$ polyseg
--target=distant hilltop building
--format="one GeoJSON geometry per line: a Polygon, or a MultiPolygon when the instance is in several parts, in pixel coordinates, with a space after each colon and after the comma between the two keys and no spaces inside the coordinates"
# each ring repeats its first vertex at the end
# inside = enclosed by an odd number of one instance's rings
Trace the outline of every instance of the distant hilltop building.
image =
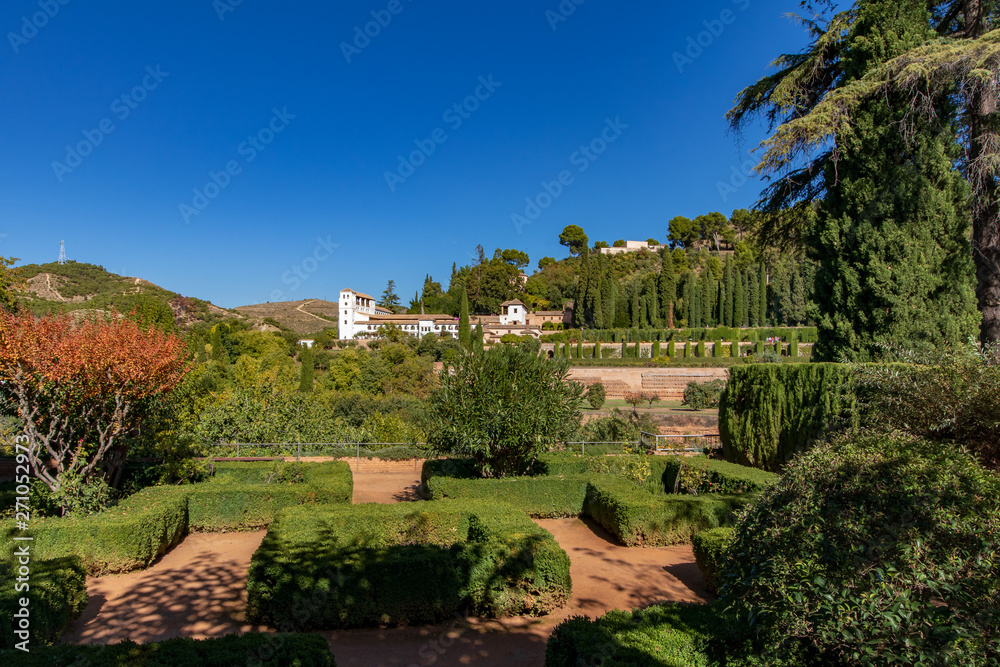
{"type": "Polygon", "coordinates": [[[603,254],[613,255],[632,252],[638,252],[641,250],[647,250],[653,252],[658,252],[665,246],[658,244],[651,244],[646,241],[626,241],[624,246],[600,248],[600,252],[603,254]]]}
{"type": "MultiPolygon", "coordinates": [[[[339,322],[339,339],[375,338],[380,336],[379,330],[385,325],[395,325],[405,333],[420,338],[430,333],[441,336],[446,334],[458,339],[459,331],[459,318],[443,314],[396,314],[376,304],[375,297],[349,288],[340,291],[338,324],[339,322]]],[[[470,315],[470,327],[474,328],[481,322],[484,332],[484,343],[496,343],[505,334],[540,336],[542,324],[548,323],[569,323],[572,311],[539,311],[531,314],[526,305],[518,299],[501,303],[501,314],[485,316],[470,315]]]]}

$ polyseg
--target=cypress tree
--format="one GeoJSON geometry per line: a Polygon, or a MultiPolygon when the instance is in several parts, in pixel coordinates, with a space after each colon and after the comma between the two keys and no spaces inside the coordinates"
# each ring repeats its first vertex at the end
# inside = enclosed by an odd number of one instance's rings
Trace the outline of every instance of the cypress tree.
{"type": "MultiPolygon", "coordinates": [[[[663,249],[661,252],[661,262],[660,273],[658,279],[658,286],[659,308],[662,313],[666,313],[671,312],[671,305],[677,300],[677,282],[672,252],[668,249],[663,249]]],[[[667,324],[672,328],[672,321],[667,324]]]]}
{"type": "Polygon", "coordinates": [[[676,357],[676,344],[673,340],[668,343],[668,356],[671,360],[676,357]]]}
{"type": "Polygon", "coordinates": [[[735,270],[734,322],[733,326],[738,328],[746,326],[746,290],[745,279],[742,270],[735,270]]]}
{"type": "MultiPolygon", "coordinates": [[[[815,298],[820,315],[814,356],[819,360],[847,359],[860,362],[881,357],[881,344],[893,342],[923,352],[957,345],[978,333],[973,262],[967,233],[970,226],[969,187],[955,165],[958,159],[955,129],[948,124],[909,118],[908,102],[899,92],[865,102],[852,115],[851,130],[837,137],[838,163],[826,171],[827,194],[808,241],[818,263],[815,298]],[[898,128],[906,122],[911,136],[905,138],[898,128]]],[[[924,42],[928,38],[930,17],[925,4],[873,0],[860,4],[842,59],[845,81],[859,79],[882,62],[924,42]]],[[[952,100],[943,95],[935,102],[939,119],[955,118],[952,100]]]]}
{"type": "Polygon", "coordinates": [[[459,341],[462,347],[466,349],[471,349],[469,306],[467,291],[463,286],[460,310],[459,333],[459,341]]]}
{"type": "Polygon", "coordinates": [[[305,393],[309,393],[313,391],[314,379],[314,358],[313,351],[309,346],[304,346],[299,354],[299,358],[301,365],[299,391],[305,393]]]}
{"type": "Polygon", "coordinates": [[[752,268],[747,272],[747,319],[749,326],[756,327],[760,327],[759,316],[759,297],[758,290],[759,284],[754,276],[752,268]]]}
{"type": "Polygon", "coordinates": [[[659,358],[661,349],[660,342],[659,340],[655,340],[652,347],[651,357],[655,359],[659,358]]]}
{"type": "Polygon", "coordinates": [[[640,299],[638,289],[634,287],[631,302],[631,328],[635,329],[640,326],[640,299]]]}
{"type": "Polygon", "coordinates": [[[613,276],[607,269],[601,286],[602,292],[601,302],[603,313],[603,328],[610,329],[614,327],[615,309],[615,299],[616,289],[613,276]]]}
{"type": "Polygon", "coordinates": [[[759,326],[767,326],[767,277],[766,268],[763,262],[759,266],[758,287],[759,300],[758,307],[758,316],[759,326]]]}
{"type": "Polygon", "coordinates": [[[597,340],[594,345],[593,350],[593,355],[592,355],[594,359],[601,359],[601,341],[597,340]]]}
{"type": "Polygon", "coordinates": [[[481,320],[477,325],[471,337],[471,346],[474,351],[482,351],[484,347],[484,330],[481,320]]]}
{"type": "Polygon", "coordinates": [[[726,327],[733,327],[734,318],[735,288],[734,274],[731,257],[727,256],[725,263],[724,274],[724,301],[721,320],[726,327]]]}

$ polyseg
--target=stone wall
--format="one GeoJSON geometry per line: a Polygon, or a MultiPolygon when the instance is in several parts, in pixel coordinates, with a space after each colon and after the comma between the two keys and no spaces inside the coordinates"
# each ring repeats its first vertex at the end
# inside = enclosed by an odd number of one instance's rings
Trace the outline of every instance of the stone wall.
{"type": "Polygon", "coordinates": [[[682,400],[684,390],[689,382],[706,382],[716,379],[726,380],[728,376],[727,368],[675,367],[657,368],[635,367],[570,367],[569,378],[587,385],[600,381],[605,386],[608,398],[621,399],[627,391],[643,391],[656,393],[662,400],[677,401],[682,400]]]}

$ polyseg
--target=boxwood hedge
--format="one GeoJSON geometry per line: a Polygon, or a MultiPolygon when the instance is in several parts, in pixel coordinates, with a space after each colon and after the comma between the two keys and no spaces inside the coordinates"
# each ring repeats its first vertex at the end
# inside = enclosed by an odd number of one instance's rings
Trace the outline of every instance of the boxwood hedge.
{"type": "Polygon", "coordinates": [[[700,531],[734,524],[736,511],[756,499],[756,494],[655,495],[619,478],[606,476],[590,478],[584,511],[626,546],[663,546],[689,542],[694,534],[700,531]]]}
{"type": "MultiPolygon", "coordinates": [[[[268,464],[242,463],[217,464],[215,479],[193,485],[153,487],[141,490],[109,510],[85,517],[35,517],[28,532],[34,539],[32,552],[35,559],[49,559],[75,555],[80,557],[88,573],[98,574],[127,572],[147,567],[170,548],[181,540],[188,531],[254,530],[267,525],[281,508],[305,504],[328,504],[351,503],[352,479],[350,469],[345,462],[301,464],[304,480],[298,484],[266,483],[268,464]]],[[[0,533],[7,535],[14,531],[13,523],[8,520],[0,523],[0,533]]]]}
{"type": "Polygon", "coordinates": [[[662,457],[664,468],[662,478],[666,492],[671,493],[674,487],[676,476],[681,464],[699,467],[708,473],[706,482],[699,491],[715,493],[732,493],[761,492],[776,483],[781,476],[769,472],[702,456],[686,457],[681,460],[675,457],[662,457]]]}
{"type": "Polygon", "coordinates": [[[562,605],[570,594],[569,558],[552,537],[513,506],[495,503],[434,501],[415,505],[357,505],[347,508],[289,508],[272,524],[259,550],[254,554],[249,572],[247,613],[249,622],[278,624],[300,630],[425,623],[444,620],[460,609],[486,618],[523,614],[544,614],[562,605]]]}
{"type": "Polygon", "coordinates": [[[597,620],[577,616],[565,621],[555,629],[547,644],[545,667],[576,667],[580,665],[600,665],[604,667],[713,667],[718,664],[710,655],[714,638],[720,629],[720,616],[715,605],[702,605],[671,603],[629,612],[615,609],[597,620]]]}
{"type": "Polygon", "coordinates": [[[0,664],[15,664],[21,667],[229,667],[235,665],[253,665],[257,667],[335,667],[336,663],[326,640],[318,635],[288,633],[278,634],[248,633],[201,640],[178,638],[141,645],[128,640],[106,646],[92,645],[60,645],[49,647],[32,646],[30,653],[13,650],[0,650],[0,664]]]}
{"type": "Polygon", "coordinates": [[[693,550],[696,562],[702,573],[706,589],[714,593],[718,593],[721,573],[720,566],[723,561],[726,549],[732,542],[734,538],[734,530],[730,527],[721,527],[700,532],[694,535],[692,539],[693,550]]]}
{"type": "MultiPolygon", "coordinates": [[[[47,560],[34,560],[29,564],[30,574],[27,581],[28,589],[20,591],[15,589],[18,565],[0,562],[0,579],[4,584],[0,589],[0,649],[10,649],[24,639],[15,635],[15,613],[21,611],[20,598],[29,599],[28,606],[31,648],[56,642],[70,621],[82,612],[88,600],[83,563],[76,556],[47,560]]],[[[4,660],[0,660],[4,664],[13,664],[4,660]]]]}
{"type": "Polygon", "coordinates": [[[587,488],[587,478],[581,474],[567,477],[528,477],[497,479],[469,479],[438,476],[430,478],[425,487],[429,497],[436,500],[445,498],[510,503],[533,517],[540,518],[563,517],[575,517],[582,514],[587,488]]]}

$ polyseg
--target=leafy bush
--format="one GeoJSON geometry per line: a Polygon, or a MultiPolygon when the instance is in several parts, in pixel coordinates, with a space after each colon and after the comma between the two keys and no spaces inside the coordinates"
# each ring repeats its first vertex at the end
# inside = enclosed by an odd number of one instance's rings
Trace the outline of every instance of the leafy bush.
{"type": "Polygon", "coordinates": [[[732,462],[773,471],[780,469],[795,453],[805,450],[823,433],[839,424],[852,423],[855,419],[855,402],[850,387],[850,367],[842,364],[818,363],[781,365],[763,364],[733,367],[719,406],[719,426],[726,459],[732,462]]]}
{"type": "Polygon", "coordinates": [[[734,512],[755,499],[755,494],[731,495],[711,494],[696,496],[677,496],[655,495],[618,478],[593,476],[589,482],[584,511],[626,546],[664,546],[689,542],[692,535],[702,530],[734,524],[734,512]]]}
{"type": "Polygon", "coordinates": [[[482,352],[463,355],[452,369],[442,370],[439,387],[429,398],[432,425],[428,441],[438,451],[471,457],[476,461],[481,477],[501,477],[525,474],[539,454],[556,444],[568,440],[579,427],[582,386],[575,382],[567,382],[568,368],[565,362],[545,359],[518,347],[501,345],[482,352]]]}
{"type": "Polygon", "coordinates": [[[0,580],[5,581],[0,591],[0,618],[4,620],[0,626],[0,649],[10,649],[24,638],[15,636],[15,613],[21,609],[19,599],[25,597],[29,599],[30,638],[32,651],[40,644],[56,643],[71,620],[83,611],[88,599],[83,563],[76,556],[49,560],[33,560],[30,564],[30,580],[26,584],[30,587],[22,591],[15,590],[15,581],[18,565],[10,562],[0,562],[0,580]]]}
{"type": "Polygon", "coordinates": [[[793,460],[780,480],[741,518],[723,567],[722,594],[737,614],[742,632],[756,643],[755,651],[763,654],[846,665],[881,664],[993,665],[1000,659],[1000,578],[1000,481],[957,447],[906,439],[896,436],[827,444],[793,460]]]}
{"type": "Polygon", "coordinates": [[[259,550],[254,555],[249,573],[247,617],[252,623],[279,623],[302,630],[311,629],[436,622],[467,606],[469,613],[490,617],[524,614],[542,615],[564,604],[570,592],[569,559],[551,536],[512,506],[495,503],[437,501],[412,505],[360,505],[339,509],[307,510],[303,507],[286,510],[271,526],[259,550]]]}
{"type": "Polygon", "coordinates": [[[692,544],[696,563],[702,573],[706,589],[714,593],[718,593],[720,566],[724,557],[725,551],[734,539],[734,530],[729,527],[720,527],[696,533],[692,538],[692,544]]]}
{"type": "Polygon", "coordinates": [[[699,411],[708,408],[718,408],[721,395],[726,383],[720,379],[716,379],[708,382],[700,383],[692,381],[687,384],[683,396],[683,404],[689,406],[694,410],[699,411]]]}
{"type": "Polygon", "coordinates": [[[698,456],[677,458],[672,456],[663,458],[664,473],[662,479],[665,491],[673,494],[675,485],[680,486],[677,482],[676,475],[681,466],[705,471],[704,477],[694,489],[699,493],[734,493],[761,492],[777,482],[780,477],[776,474],[724,461],[698,456]]]}
{"type": "Polygon", "coordinates": [[[0,662],[26,667],[217,667],[231,667],[238,664],[253,665],[257,667],[335,667],[335,661],[326,639],[318,635],[283,633],[247,633],[240,635],[232,634],[217,638],[199,640],[180,638],[140,645],[128,640],[104,646],[96,645],[60,645],[44,648],[32,647],[31,653],[0,651],[0,662]]]}
{"type": "Polygon", "coordinates": [[[933,358],[897,351],[908,364],[883,364],[853,365],[852,368],[867,426],[886,431],[902,431],[924,439],[939,441],[957,440],[975,453],[986,466],[1000,471],[1000,382],[1000,349],[970,346],[953,353],[936,354],[933,358]]]}
{"type": "Polygon", "coordinates": [[[606,398],[606,389],[602,382],[595,382],[590,384],[584,396],[587,401],[593,410],[598,410],[604,405],[606,398]]]}
{"type": "Polygon", "coordinates": [[[618,610],[612,611],[596,620],[578,616],[570,618],[558,626],[551,635],[546,648],[545,667],[577,667],[581,665],[599,665],[607,667],[713,667],[718,664],[712,657],[710,650],[720,632],[720,617],[717,606],[669,603],[630,612],[618,610]]]}

